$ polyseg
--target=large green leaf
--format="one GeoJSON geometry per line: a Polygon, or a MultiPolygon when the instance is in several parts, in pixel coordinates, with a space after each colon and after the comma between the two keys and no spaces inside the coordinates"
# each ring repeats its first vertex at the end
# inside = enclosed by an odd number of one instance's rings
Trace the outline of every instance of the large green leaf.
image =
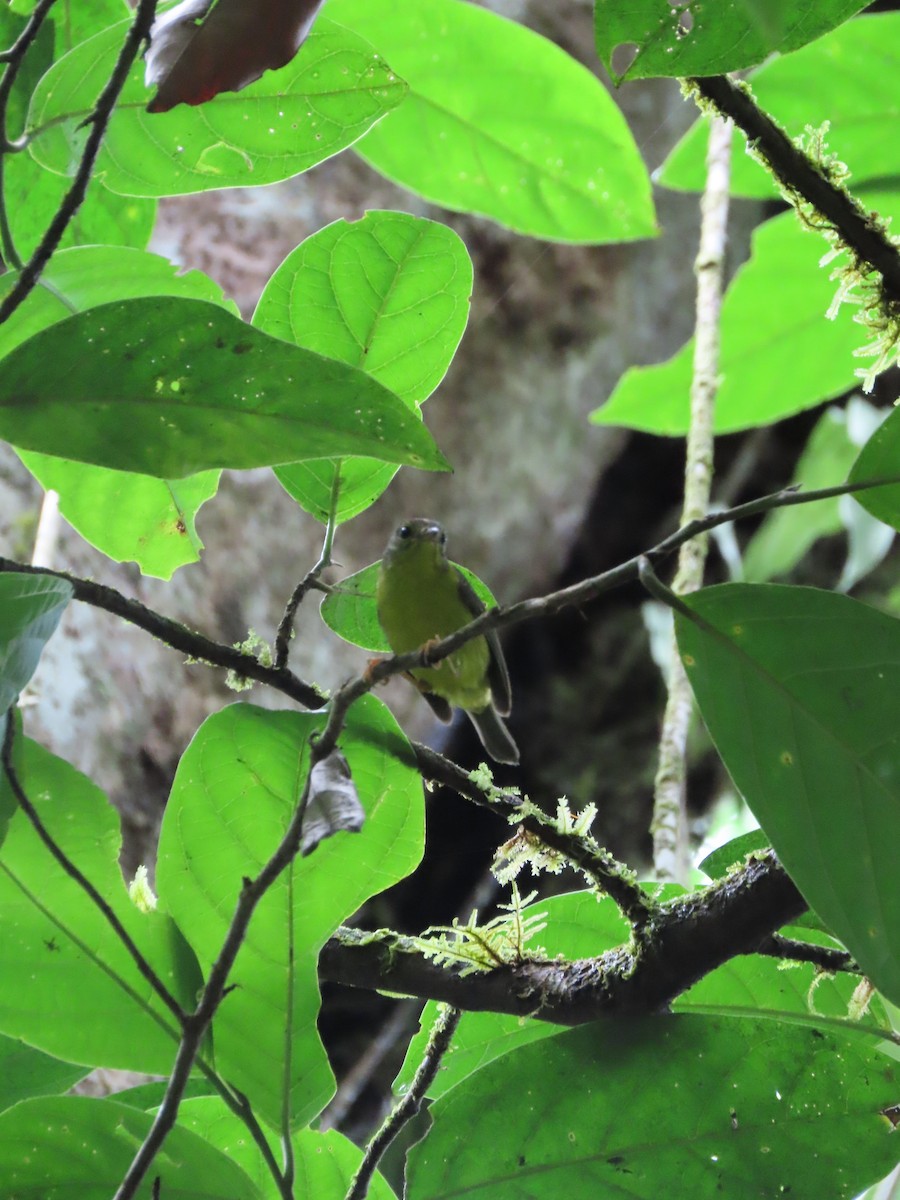
{"type": "Polygon", "coordinates": [[[896,848],[900,834],[900,622],[844,596],[813,589],[765,585],[726,585],[703,590],[686,601],[695,616],[676,616],[679,649],[705,722],[729,771],[809,905],[848,948],[873,982],[894,1003],[900,1002],[900,892],[896,885],[896,848]]]}
{"type": "MultiPolygon", "coordinates": [[[[447,226],[399,212],[372,211],[358,222],[337,221],[307,239],[286,258],[266,285],[252,322],[269,334],[365,370],[413,408],[427,398],[445,375],[466,325],[472,289],[472,265],[461,239],[447,226]]],[[[371,504],[391,482],[397,467],[370,459],[328,459],[276,468],[277,478],[305,510],[324,522],[330,515],[336,476],[341,475],[335,519],[345,522],[371,504]]]]}
{"type": "Polygon", "coordinates": [[[865,6],[863,0],[776,0],[736,0],[662,5],[656,0],[595,0],[595,26],[598,54],[618,83],[623,80],[659,76],[682,77],[691,75],[708,76],[740,70],[758,64],[772,52],[792,52],[837,26],[865,6]],[[624,68],[613,57],[619,47],[637,51],[624,68]]]}
{"type": "Polygon", "coordinates": [[[246,468],[345,453],[359,453],[434,470],[446,465],[422,423],[400,400],[364,372],[264,335],[214,304],[173,296],[162,303],[150,298],[105,304],[76,315],[36,334],[5,357],[0,375],[0,434],[19,448],[169,479],[216,467],[246,468]]]}
{"type": "MultiPolygon", "coordinates": [[[[21,810],[12,819],[0,855],[0,1030],[69,1062],[165,1074],[170,1070],[178,1041],[175,1020],[141,975],[115,932],[86,893],[57,864],[21,810]]],[[[68,764],[33,743],[18,738],[17,770],[23,787],[51,836],[105,899],[156,972],[186,1009],[194,1005],[200,981],[196,961],[169,917],[159,912],[140,912],[127,894],[118,863],[121,841],[119,818],[101,791],[68,764]]]]}
{"type": "MultiPolygon", "coordinates": [[[[376,589],[380,560],[345,578],[321,603],[320,612],[326,625],[346,641],[370,651],[391,654],[391,649],[381,628],[377,614],[376,589]]],[[[452,564],[464,575],[486,607],[496,607],[496,600],[486,585],[471,572],[458,564],[452,564]]]]}
{"type": "MultiPolygon", "coordinates": [[[[75,1196],[80,1200],[108,1200],[117,1190],[154,1119],[150,1114],[110,1099],[99,1100],[82,1097],[55,1097],[27,1101],[0,1115],[0,1177],[8,1200],[39,1200],[75,1196]]],[[[190,1131],[176,1126],[168,1135],[136,1197],[143,1200],[156,1196],[170,1200],[262,1200],[271,1193],[259,1189],[230,1157],[190,1131]]]]}
{"type": "MultiPolygon", "coordinates": [[[[180,565],[198,560],[202,546],[193,523],[200,505],[216,493],[219,473],[212,472],[174,482],[23,451],[20,457],[45,489],[53,489],[60,495],[60,509],[68,521],[93,545],[117,561],[136,561],[144,573],[168,579],[180,565]]],[[[237,314],[237,309],[213,280],[196,270],[179,273],[174,265],[160,256],[123,247],[92,246],[60,251],[51,259],[38,286],[0,329],[0,358],[35,333],[77,312],[108,301],[150,296],[177,296],[209,301],[237,314]]],[[[13,285],[14,272],[0,280],[0,296],[13,285]]]]}
{"type": "Polygon", "coordinates": [[[371,40],[409,84],[410,92],[403,104],[356,147],[366,160],[389,178],[446,207],[488,216],[520,233],[561,241],[595,243],[650,237],[656,232],[647,171],[622,115],[598,80],[557,46],[524,27],[462,0],[424,0],[398,5],[391,0],[329,0],[329,15],[371,40]]]}
{"type": "MultiPolygon", "coordinates": [[[[258,186],[292,177],[347,147],[404,97],[405,85],[363,39],[321,16],[295,59],[283,69],[270,72],[238,94],[224,93],[200,107],[180,106],[165,114],[148,114],[145,109],[150,95],[143,82],[143,64],[136,64],[126,82],[98,157],[97,176],[110,190],[129,196],[167,196],[242,185],[258,186]]],[[[76,47],[47,72],[34,94],[29,115],[30,151],[42,165],[64,176],[73,173],[86,136],[85,121],[112,69],[127,24],[107,30],[76,47]]]]}
{"type": "MultiPolygon", "coordinates": [[[[790,211],[766,223],[754,232],[751,259],[737,273],[726,294],[722,310],[719,385],[715,409],[715,430],[723,434],[769,423],[842,394],[854,384],[858,360],[853,356],[867,338],[845,305],[832,323],[825,318],[836,288],[820,265],[825,243],[801,227],[790,211]]],[[[668,362],[647,367],[631,367],[620,380],[607,402],[590,417],[598,424],[620,425],[666,435],[684,435],[688,430],[690,410],[689,396],[694,345],[692,339],[668,362]]]]}
{"type": "Polygon", "coordinates": [[[43,647],[55,631],[63,611],[73,596],[72,586],[64,580],[40,575],[5,573],[0,576],[0,725],[5,726],[2,717],[34,673],[43,647]]]}
{"type": "MultiPolygon", "coordinates": [[[[802,135],[808,126],[818,129],[826,116],[828,121],[827,146],[851,167],[853,187],[863,182],[898,178],[894,136],[900,111],[900,100],[893,82],[900,70],[900,13],[869,15],[849,22],[795,54],[771,61],[752,75],[752,89],[758,104],[775,118],[793,138],[802,135]]],[[[666,187],[702,191],[705,178],[706,122],[698,121],[670,153],[657,178],[666,187]]],[[[731,189],[735,195],[766,198],[779,194],[767,172],[746,151],[744,138],[738,137],[732,150],[731,189]]]]}
{"type": "Polygon", "coordinates": [[[610,1196],[650,1200],[669,1195],[747,1200],[784,1195],[848,1199],[892,1168],[897,1154],[891,1123],[882,1113],[896,1104],[899,1078],[895,1065],[864,1037],[748,1019],[683,1015],[591,1024],[516,1050],[464,1081],[432,1106],[433,1130],[410,1154],[408,1197],[415,1200],[462,1196],[495,1200],[523,1200],[534,1196],[589,1200],[610,1196]]]}
{"type": "MultiPolygon", "coordinates": [[[[370,897],[409,873],[420,859],[423,842],[423,790],[407,743],[384,705],[370,695],[353,706],[340,742],[367,818],[361,834],[334,837],[286,870],[258,906],[231,975],[233,988],[218,1013],[213,1032],[217,1068],[248,1097],[257,1113],[278,1128],[285,1111],[295,1128],[309,1121],[327,1102],[334,1083],[316,1028],[319,999],[316,967],[319,950],[338,924],[370,897]]],[[[189,940],[205,968],[216,957],[238,899],[243,877],[254,875],[275,850],[296,807],[308,765],[308,738],[323,727],[324,715],[266,711],[249,705],[235,705],[206,720],[180,762],[163,823],[157,873],[160,899],[189,940]]]]}

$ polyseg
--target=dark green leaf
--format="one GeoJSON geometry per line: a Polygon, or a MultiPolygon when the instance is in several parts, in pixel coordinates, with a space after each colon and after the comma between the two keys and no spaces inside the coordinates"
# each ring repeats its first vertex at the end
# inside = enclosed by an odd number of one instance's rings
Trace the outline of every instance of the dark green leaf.
{"type": "Polygon", "coordinates": [[[43,647],[55,631],[63,611],[73,596],[72,586],[63,580],[40,575],[5,573],[0,576],[0,720],[34,673],[43,647]]]}
{"type": "MultiPolygon", "coordinates": [[[[52,1197],[77,1196],[79,1200],[107,1200],[116,1192],[136,1152],[150,1129],[153,1117],[136,1108],[107,1099],[101,1100],[78,1097],[54,1097],[27,1101],[0,1115],[0,1177],[9,1200],[48,1200],[52,1197]]],[[[164,1149],[155,1157],[149,1176],[137,1194],[140,1200],[151,1200],[153,1179],[159,1179],[157,1195],[166,1200],[263,1200],[264,1194],[229,1157],[192,1133],[176,1126],[167,1136],[164,1149]]]]}
{"type": "MultiPolygon", "coordinates": [[[[0,855],[0,1030],[62,1059],[77,1063],[165,1074],[170,1070],[178,1040],[173,1017],[144,981],[119,938],[84,890],[57,865],[21,810],[12,818],[0,855]]],[[[140,912],[126,892],[118,860],[122,844],[118,816],[106,798],[83,774],[35,744],[19,737],[17,766],[22,786],[55,841],[105,898],[145,957],[186,1009],[194,1005],[200,980],[196,961],[170,918],[161,912],[140,912]]],[[[0,1181],[10,1176],[0,1167],[0,1181]]]]}
{"type": "Polygon", "coordinates": [[[699,863],[699,867],[709,878],[714,880],[725,876],[734,866],[742,864],[747,854],[766,849],[770,844],[768,837],[761,829],[755,829],[732,839],[709,854],[699,863]]]}
{"type": "Polygon", "coordinates": [[[0,1037],[0,1111],[31,1097],[65,1092],[87,1074],[86,1068],[53,1058],[16,1039],[0,1037]]]}
{"type": "Polygon", "coordinates": [[[683,1015],[591,1024],[516,1050],[464,1081],[432,1106],[433,1130],[410,1154],[408,1200],[433,1200],[453,1196],[519,1200],[537,1196],[587,1200],[610,1196],[643,1200],[670,1195],[748,1200],[786,1195],[848,1199],[892,1168],[897,1158],[891,1123],[881,1112],[896,1104],[900,1077],[892,1060],[880,1054],[866,1037],[748,1019],[683,1015]]]}
{"type": "Polygon", "coordinates": [[[518,232],[560,241],[598,243],[649,237],[656,233],[648,175],[624,119],[600,81],[556,45],[523,27],[475,5],[452,0],[423,0],[399,6],[390,0],[329,0],[329,14],[373,43],[410,85],[406,101],[358,144],[363,157],[386,176],[444,207],[488,216],[518,232]]]}
{"type": "Polygon", "coordinates": [[[339,453],[359,453],[434,470],[446,467],[425,427],[395,396],[363,372],[267,336],[212,304],[173,296],[162,303],[155,299],[129,300],[99,306],[39,332],[5,358],[0,379],[0,434],[20,448],[170,480],[215,467],[247,468],[339,453]]]}
{"type": "MultiPolygon", "coordinates": [[[[150,95],[143,82],[143,63],[136,63],[123,90],[98,157],[97,175],[110,190],[129,196],[175,195],[243,185],[256,186],[290,178],[347,147],[404,97],[406,86],[361,38],[320,15],[307,42],[289,65],[265,75],[240,93],[224,93],[200,107],[179,106],[163,115],[144,111],[150,95]]],[[[64,176],[72,173],[86,135],[85,121],[111,71],[127,24],[106,31],[75,48],[45,75],[33,98],[29,115],[30,151],[41,165],[64,176]]]]}
{"type": "MultiPolygon", "coordinates": [[[[466,325],[472,288],[472,265],[461,239],[446,226],[402,213],[374,211],[354,224],[339,220],[307,239],[286,258],[266,285],[252,322],[269,334],[363,369],[405,401],[413,411],[435,389],[447,370],[466,325]]],[[[340,473],[336,520],[345,522],[369,506],[388,485],[397,467],[370,459],[326,459],[277,468],[275,475],[304,509],[323,522],[329,518],[335,478],[340,473]]]]}
{"type": "Polygon", "coordinates": [[[659,76],[682,77],[691,75],[708,76],[740,70],[757,64],[774,51],[785,53],[798,49],[843,22],[866,5],[860,0],[819,0],[814,4],[801,0],[727,0],[716,3],[685,3],[660,5],[656,0],[595,0],[596,36],[598,53],[618,84],[623,80],[659,76]],[[637,53],[625,64],[618,63],[615,51],[633,47],[637,53]]]}
{"type": "MultiPolygon", "coordinates": [[[[213,1033],[218,1070],[249,1097],[256,1113],[279,1128],[284,1105],[294,1128],[307,1123],[328,1100],[334,1081],[316,1029],[319,998],[316,967],[319,950],[336,927],[370,897],[408,874],[420,859],[423,841],[423,790],[406,741],[384,705],[369,695],[352,707],[340,744],[367,817],[361,833],[330,838],[307,858],[296,859],[259,904],[235,965],[231,992],[216,1018],[213,1033]]],[[[164,819],[157,872],[160,896],[206,968],[218,952],[245,877],[254,875],[274,851],[293,814],[306,777],[309,737],[324,726],[325,715],[270,711],[237,704],[206,720],[180,762],[164,819]]]]}
{"type": "Polygon", "coordinates": [[[896,886],[896,846],[900,837],[900,622],[846,597],[813,589],[763,585],[726,585],[701,591],[686,601],[696,617],[676,616],[679,649],[705,721],[728,770],[807,902],[854,956],[877,988],[895,1003],[900,1001],[900,891],[896,886]]]}
{"type": "MultiPolygon", "coordinates": [[[[376,598],[377,582],[380,560],[342,580],[323,601],[320,610],[326,625],[346,641],[376,653],[392,653],[378,620],[376,598]]],[[[486,585],[467,569],[458,564],[454,564],[462,573],[487,607],[496,607],[496,601],[486,585]]]]}
{"type": "MultiPolygon", "coordinates": [[[[849,482],[853,483],[877,480],[900,476],[900,410],[895,408],[863,447],[849,474],[849,482]]],[[[855,498],[864,509],[893,528],[900,529],[900,482],[887,486],[874,488],[856,493],[855,498]]]]}

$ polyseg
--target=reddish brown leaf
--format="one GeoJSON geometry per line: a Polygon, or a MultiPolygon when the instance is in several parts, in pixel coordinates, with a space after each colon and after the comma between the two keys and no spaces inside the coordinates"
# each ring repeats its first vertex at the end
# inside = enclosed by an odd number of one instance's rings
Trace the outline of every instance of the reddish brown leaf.
{"type": "Polygon", "coordinates": [[[180,103],[199,105],[226,91],[239,91],[260,77],[266,70],[280,68],[292,60],[308,34],[324,0],[211,0],[185,0],[156,19],[146,57],[145,83],[149,86],[158,85],[158,92],[148,106],[147,112],[165,112],[180,103]]]}

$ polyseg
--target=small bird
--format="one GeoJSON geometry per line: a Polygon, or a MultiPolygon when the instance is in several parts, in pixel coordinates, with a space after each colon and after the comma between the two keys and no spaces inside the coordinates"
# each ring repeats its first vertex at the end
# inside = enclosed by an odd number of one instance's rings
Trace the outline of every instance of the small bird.
{"type": "MultiPolygon", "coordinates": [[[[446,557],[446,533],[436,521],[416,517],[399,526],[390,539],[381,562],[377,586],[378,621],[394,653],[407,653],[451,634],[485,611],[485,606],[465,577],[446,557]]],[[[433,667],[416,668],[408,675],[441,721],[450,722],[454,705],[464,710],[471,719],[486,751],[498,763],[517,764],[520,754],[501,717],[510,713],[511,693],[508,673],[497,635],[492,632],[472,640],[433,667]]]]}

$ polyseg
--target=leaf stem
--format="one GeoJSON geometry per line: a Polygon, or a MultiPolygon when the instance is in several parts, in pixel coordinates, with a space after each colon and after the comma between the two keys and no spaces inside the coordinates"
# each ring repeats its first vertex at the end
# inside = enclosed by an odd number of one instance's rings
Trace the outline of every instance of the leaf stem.
{"type": "Polygon", "coordinates": [[[338,467],[332,485],[329,510],[321,554],[317,562],[297,585],[288,602],[278,627],[275,640],[274,669],[279,670],[286,669],[288,660],[294,620],[299,606],[309,590],[317,585],[322,572],[332,564],[331,556],[337,526],[336,515],[340,491],[341,473],[338,467]]]}

